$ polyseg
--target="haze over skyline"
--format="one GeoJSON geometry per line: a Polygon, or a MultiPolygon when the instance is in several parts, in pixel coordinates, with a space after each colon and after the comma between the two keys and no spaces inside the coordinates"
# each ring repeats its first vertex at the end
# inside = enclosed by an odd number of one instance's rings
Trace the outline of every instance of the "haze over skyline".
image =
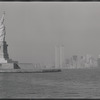
{"type": "Polygon", "coordinates": [[[100,7],[100,3],[98,2],[89,3],[79,2],[50,2],[18,2],[20,3],[14,2],[1,2],[0,5],[0,19],[4,10],[5,12],[5,16],[6,36],[6,40],[8,44],[8,50],[10,58],[11,58],[20,62],[35,63],[53,64],[54,62],[55,50],[55,46],[64,44],[64,48],[65,58],[67,58],[73,55],[82,55],[91,54],[96,57],[100,54],[100,10],[99,12],[100,7]]]}

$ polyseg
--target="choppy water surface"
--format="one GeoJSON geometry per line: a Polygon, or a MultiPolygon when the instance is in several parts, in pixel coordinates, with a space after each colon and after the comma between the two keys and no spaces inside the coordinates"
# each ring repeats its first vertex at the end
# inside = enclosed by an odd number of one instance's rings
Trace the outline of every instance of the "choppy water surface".
{"type": "Polygon", "coordinates": [[[71,98],[79,97],[92,98],[92,97],[95,98],[100,97],[100,69],[94,70],[95,69],[81,70],[72,70],[68,69],[70,70],[63,70],[62,72],[42,73],[0,73],[0,98],[68,98],[66,97],[71,98]]]}

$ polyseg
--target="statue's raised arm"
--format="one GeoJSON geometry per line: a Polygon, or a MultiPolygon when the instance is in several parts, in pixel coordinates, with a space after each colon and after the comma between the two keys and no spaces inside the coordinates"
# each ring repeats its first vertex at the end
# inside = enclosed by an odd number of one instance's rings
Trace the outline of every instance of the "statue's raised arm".
{"type": "Polygon", "coordinates": [[[4,41],[5,37],[5,29],[4,22],[4,18],[5,12],[4,12],[0,20],[0,41],[4,41]]]}
{"type": "Polygon", "coordinates": [[[0,20],[0,25],[4,24],[4,18],[5,12],[4,12],[0,20]]]}

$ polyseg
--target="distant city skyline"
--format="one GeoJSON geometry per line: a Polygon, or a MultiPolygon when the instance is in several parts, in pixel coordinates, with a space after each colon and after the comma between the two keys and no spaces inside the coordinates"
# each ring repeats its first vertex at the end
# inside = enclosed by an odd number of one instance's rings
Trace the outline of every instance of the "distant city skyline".
{"type": "Polygon", "coordinates": [[[100,10],[99,12],[100,7],[100,3],[98,2],[90,3],[92,2],[83,3],[85,2],[67,2],[65,3],[61,2],[55,3],[57,2],[35,2],[31,3],[27,2],[26,3],[22,2],[0,2],[0,19],[4,10],[5,12],[5,16],[6,36],[6,40],[8,44],[8,50],[10,58],[11,58],[20,62],[34,63],[53,64],[54,64],[55,56],[55,46],[58,45],[64,45],[64,50],[65,58],[71,57],[73,55],[85,55],[89,54],[95,56],[93,57],[97,57],[100,53],[100,10]]]}

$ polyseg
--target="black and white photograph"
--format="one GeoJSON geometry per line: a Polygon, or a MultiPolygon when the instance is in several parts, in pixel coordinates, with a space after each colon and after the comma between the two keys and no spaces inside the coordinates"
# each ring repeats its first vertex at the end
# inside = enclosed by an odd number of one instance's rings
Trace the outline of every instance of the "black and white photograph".
{"type": "Polygon", "coordinates": [[[96,99],[100,98],[100,2],[0,2],[0,99],[47,99],[45,98],[54,99],[92,99],[96,99]]]}

